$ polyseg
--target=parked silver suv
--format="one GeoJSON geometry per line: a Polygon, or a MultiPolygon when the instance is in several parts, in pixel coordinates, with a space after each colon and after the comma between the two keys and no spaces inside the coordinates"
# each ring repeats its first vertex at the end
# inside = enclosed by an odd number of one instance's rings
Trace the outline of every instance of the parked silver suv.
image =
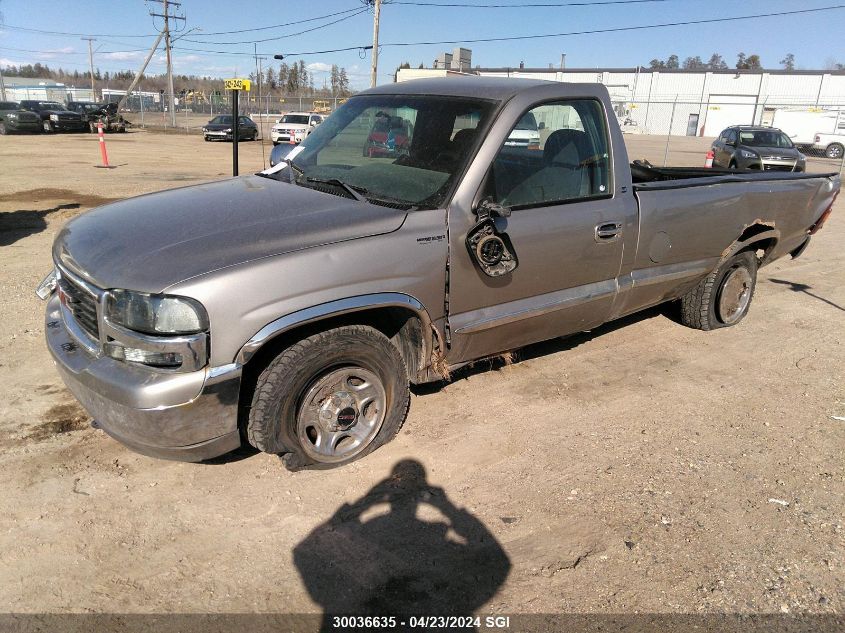
{"type": "Polygon", "coordinates": [[[806,158],[795,147],[787,135],[777,128],[753,126],[734,126],[725,129],[713,143],[712,148],[714,152],[714,166],[735,169],[753,169],[767,171],[803,172],[806,167],[806,158]]]}

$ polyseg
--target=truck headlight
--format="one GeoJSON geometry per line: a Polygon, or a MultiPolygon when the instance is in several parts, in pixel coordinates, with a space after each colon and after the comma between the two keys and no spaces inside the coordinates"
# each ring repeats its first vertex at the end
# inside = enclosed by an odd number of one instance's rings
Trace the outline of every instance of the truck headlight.
{"type": "Polygon", "coordinates": [[[153,295],[122,290],[111,290],[106,301],[106,318],[113,323],[131,330],[151,334],[167,335],[200,333],[208,328],[208,317],[204,308],[197,301],[184,297],[165,295],[153,295]]]}
{"type": "Polygon", "coordinates": [[[50,120],[55,122],[59,121],[59,116],[56,114],[51,114],[49,118],[50,118],[50,120]]]}
{"type": "Polygon", "coordinates": [[[758,157],[759,156],[755,153],[750,151],[745,150],[741,150],[740,153],[742,158],[751,159],[757,159],[758,157]]]}
{"type": "Polygon", "coordinates": [[[18,113],[12,112],[11,112],[6,115],[8,119],[13,120],[19,119],[18,118],[18,113]]]}
{"type": "Polygon", "coordinates": [[[232,128],[227,128],[225,131],[225,133],[232,133],[232,128]]]}

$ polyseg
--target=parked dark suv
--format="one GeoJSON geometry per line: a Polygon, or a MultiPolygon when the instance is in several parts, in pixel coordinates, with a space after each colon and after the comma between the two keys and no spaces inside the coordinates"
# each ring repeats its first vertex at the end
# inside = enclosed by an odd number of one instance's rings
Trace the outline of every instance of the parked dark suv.
{"type": "Polygon", "coordinates": [[[25,100],[20,102],[22,108],[38,114],[40,118],[43,131],[47,133],[51,133],[59,131],[88,131],[87,123],[84,122],[80,114],[68,110],[66,106],[56,101],[29,100],[25,100]]]}
{"type": "Polygon", "coordinates": [[[17,102],[0,102],[0,135],[17,132],[24,132],[39,133],[41,130],[41,120],[39,116],[34,113],[24,110],[21,107],[17,102]]]}
{"type": "Polygon", "coordinates": [[[804,172],[806,167],[806,157],[798,151],[786,134],[777,128],[754,126],[734,126],[725,129],[713,143],[712,148],[714,152],[714,166],[735,169],[752,169],[770,171],[804,172]]]}

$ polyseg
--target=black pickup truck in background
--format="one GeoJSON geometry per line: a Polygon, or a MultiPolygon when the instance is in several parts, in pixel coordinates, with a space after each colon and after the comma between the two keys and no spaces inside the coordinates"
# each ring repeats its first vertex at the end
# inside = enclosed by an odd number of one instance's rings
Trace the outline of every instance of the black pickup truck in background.
{"type": "Polygon", "coordinates": [[[57,101],[24,100],[19,103],[21,108],[38,114],[41,120],[42,128],[45,133],[51,133],[61,131],[81,132],[89,129],[78,113],[70,111],[67,107],[57,101]]]}
{"type": "Polygon", "coordinates": [[[41,120],[35,113],[23,110],[18,102],[8,101],[0,101],[0,135],[22,132],[41,133],[41,120]]]}

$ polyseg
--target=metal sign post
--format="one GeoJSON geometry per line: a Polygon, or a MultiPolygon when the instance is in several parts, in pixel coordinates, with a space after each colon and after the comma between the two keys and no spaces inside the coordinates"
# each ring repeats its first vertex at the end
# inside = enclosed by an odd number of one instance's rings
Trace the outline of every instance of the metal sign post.
{"type": "Polygon", "coordinates": [[[227,79],[225,82],[225,89],[232,91],[232,115],[233,119],[232,128],[233,160],[233,176],[238,176],[238,158],[239,124],[239,91],[250,92],[250,81],[245,79],[227,79]]]}

